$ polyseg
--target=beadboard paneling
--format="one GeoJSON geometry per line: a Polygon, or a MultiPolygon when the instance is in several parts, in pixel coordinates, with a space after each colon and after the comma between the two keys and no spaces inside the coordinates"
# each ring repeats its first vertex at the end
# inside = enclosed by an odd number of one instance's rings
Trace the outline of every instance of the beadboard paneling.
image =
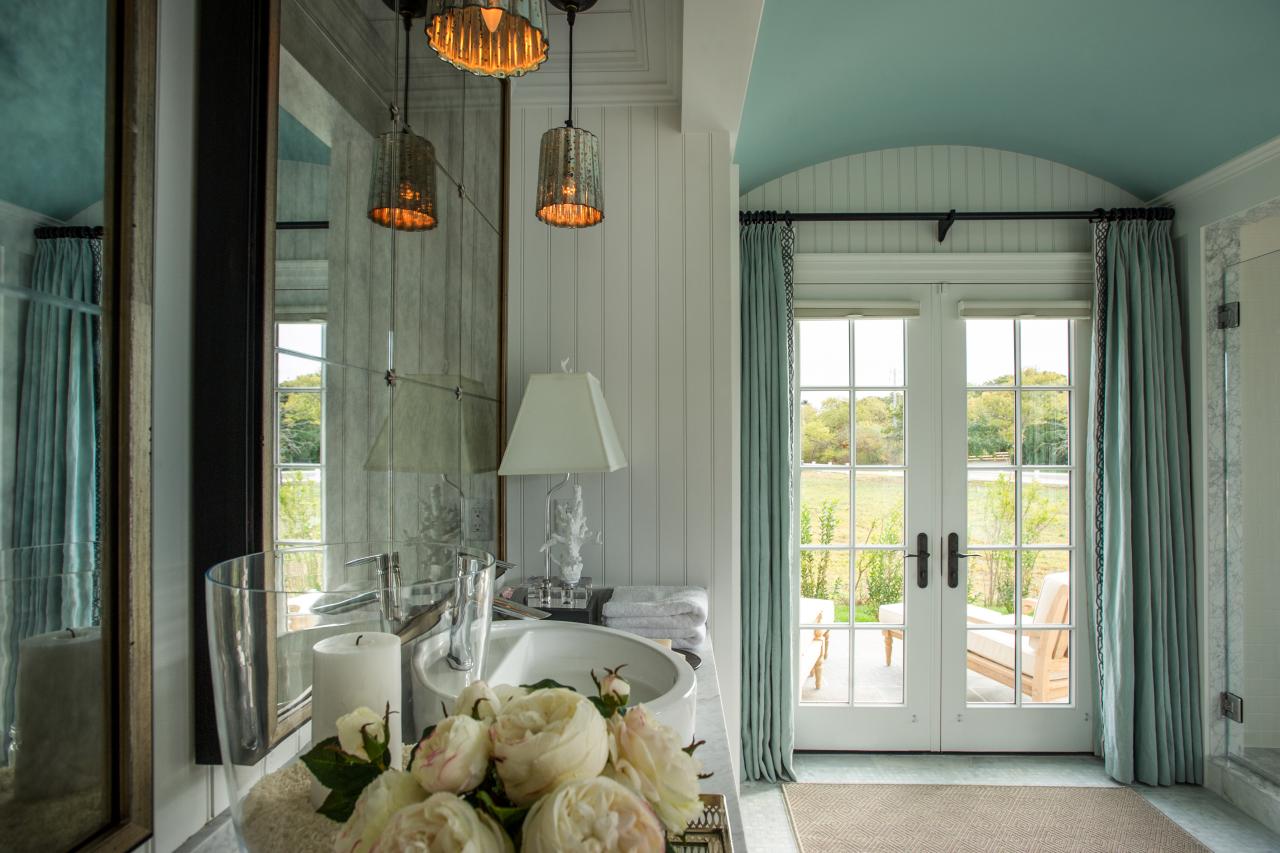
{"type": "MultiPolygon", "coordinates": [[[[964,146],[922,146],[867,152],[805,167],[747,192],[740,200],[743,209],[771,209],[804,212],[1058,210],[1141,205],[1137,198],[1106,181],[1058,163],[1008,151],[964,146]]],[[[934,222],[803,223],[798,226],[796,252],[1079,252],[1092,250],[1089,223],[1082,221],[956,222],[942,244],[937,243],[934,222]]]]}

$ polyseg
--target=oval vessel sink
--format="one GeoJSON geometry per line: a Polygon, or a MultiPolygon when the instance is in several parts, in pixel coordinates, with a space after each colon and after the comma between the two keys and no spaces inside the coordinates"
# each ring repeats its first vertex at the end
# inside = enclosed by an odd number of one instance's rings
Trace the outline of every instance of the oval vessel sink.
{"type": "MultiPolygon", "coordinates": [[[[488,650],[480,676],[490,684],[531,684],[549,678],[589,697],[597,693],[590,675],[592,668],[600,678],[606,669],[626,665],[620,674],[631,686],[631,705],[644,704],[658,720],[677,730],[685,744],[693,740],[696,696],[695,674],[683,657],[648,640],[622,631],[586,624],[551,621],[503,621],[492,625],[488,650]]],[[[446,649],[438,639],[425,641],[415,650],[413,666],[413,704],[418,732],[443,718],[445,708],[452,710],[457,694],[476,676],[451,669],[445,658],[446,649]]]]}

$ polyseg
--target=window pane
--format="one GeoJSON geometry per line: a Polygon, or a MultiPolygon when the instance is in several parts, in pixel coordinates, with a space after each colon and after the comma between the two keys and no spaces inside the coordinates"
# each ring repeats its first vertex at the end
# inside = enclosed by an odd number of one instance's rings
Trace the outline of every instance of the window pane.
{"type": "Polygon", "coordinates": [[[968,544],[972,546],[993,545],[1014,545],[1016,532],[1016,501],[1014,475],[1012,471],[996,471],[971,468],[968,473],[967,515],[968,521],[968,544]]]}
{"type": "Polygon", "coordinates": [[[863,319],[854,321],[854,356],[855,386],[886,386],[895,387],[905,385],[903,334],[904,321],[900,319],[863,319]]]}
{"type": "Polygon", "coordinates": [[[904,471],[859,470],[856,475],[855,503],[855,520],[857,545],[901,545],[904,541],[904,471]]]}
{"type": "Polygon", "coordinates": [[[1021,552],[1022,572],[1022,623],[1043,625],[1052,624],[1066,624],[1070,622],[1070,566],[1071,552],[1063,550],[1027,550],[1021,552]]]}
{"type": "Polygon", "coordinates": [[[829,550],[802,550],[800,554],[801,594],[799,616],[801,624],[848,624],[850,616],[849,552],[829,550]]]}
{"type": "Polygon", "coordinates": [[[1022,396],[1022,420],[1021,465],[1069,465],[1069,391],[1023,391],[1022,396]]]}
{"type": "Polygon", "coordinates": [[[1071,474],[1066,471],[1049,471],[1025,470],[1021,472],[1022,484],[1022,545],[1070,544],[1070,490],[1071,474]]]}
{"type": "Polygon", "coordinates": [[[323,523],[322,476],[319,469],[291,469],[279,471],[278,510],[278,540],[318,542],[322,540],[323,523]]]}
{"type": "Polygon", "coordinates": [[[848,629],[823,629],[803,628],[798,632],[800,701],[808,703],[836,703],[845,704],[849,702],[850,662],[849,657],[850,635],[848,629]]]}
{"type": "Polygon", "coordinates": [[[1014,345],[1013,320],[999,319],[966,319],[967,384],[971,386],[998,385],[1012,385],[1014,372],[1014,345]]]}
{"type": "Polygon", "coordinates": [[[280,353],[277,356],[277,385],[282,387],[297,388],[320,388],[323,384],[323,362],[280,353]]]}
{"type": "Polygon", "coordinates": [[[859,392],[856,396],[855,419],[856,465],[903,465],[905,460],[904,439],[904,405],[905,395],[901,392],[859,392]]]}
{"type": "Polygon", "coordinates": [[[288,549],[280,552],[280,561],[286,589],[290,594],[323,590],[323,577],[324,555],[322,549],[288,549]]]}
{"type": "Polygon", "coordinates": [[[1070,321],[1065,319],[1021,320],[1020,334],[1021,344],[1021,382],[1026,385],[1053,385],[1064,386],[1069,384],[1069,335],[1070,321]]]}
{"type": "Polygon", "coordinates": [[[803,469],[800,476],[800,544],[849,544],[849,473],[845,471],[834,471],[803,469]]]}
{"type": "Polygon", "coordinates": [[[845,320],[803,320],[798,323],[800,334],[800,384],[806,386],[849,386],[849,323],[845,320]]]}
{"type": "Polygon", "coordinates": [[[1015,602],[1015,552],[1011,550],[971,551],[967,561],[967,620],[970,625],[1013,625],[1015,602]]]}
{"type": "Polygon", "coordinates": [[[278,394],[279,417],[278,425],[279,461],[283,464],[296,464],[303,463],[318,464],[322,462],[322,393],[311,391],[278,394]]]}
{"type": "MultiPolygon", "coordinates": [[[[856,622],[903,624],[905,615],[904,594],[904,552],[896,550],[860,550],[855,553],[856,622]]],[[[914,558],[910,561],[914,569],[914,558]]]]}
{"type": "Polygon", "coordinates": [[[1067,703],[1070,698],[1070,666],[1069,662],[1070,632],[1065,630],[1053,631],[1026,631],[1023,636],[1022,689],[1024,703],[1067,703]]]}
{"type": "Polygon", "coordinates": [[[801,421],[801,457],[803,463],[848,465],[850,460],[850,417],[848,392],[806,392],[801,395],[800,413],[801,421]]]}
{"type": "Polygon", "coordinates": [[[278,337],[277,344],[279,348],[321,358],[324,358],[324,336],[325,324],[321,323],[277,323],[278,337]]]}
{"type": "Polygon", "coordinates": [[[901,704],[904,699],[904,680],[905,632],[900,629],[879,630],[869,629],[854,631],[854,702],[860,704],[901,704]]]}
{"type": "Polygon", "coordinates": [[[1015,396],[1013,391],[969,391],[968,395],[967,414],[967,431],[969,464],[988,464],[1007,465],[1011,463],[1013,450],[1015,396]]]}
{"type": "Polygon", "coordinates": [[[1014,700],[1013,686],[1015,682],[1015,632],[1011,630],[968,630],[967,635],[967,660],[966,699],[969,704],[1012,704],[1014,700]]]}

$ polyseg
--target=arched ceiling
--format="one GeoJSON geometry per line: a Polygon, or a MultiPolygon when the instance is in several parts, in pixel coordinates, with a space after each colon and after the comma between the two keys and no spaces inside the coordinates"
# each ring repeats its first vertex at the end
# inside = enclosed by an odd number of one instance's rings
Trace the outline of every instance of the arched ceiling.
{"type": "Polygon", "coordinates": [[[1148,200],[1280,134],[1280,2],[1273,0],[766,0],[736,150],[743,192],[797,168],[853,153],[911,145],[960,144],[1011,150],[1058,161],[1109,181],[1148,200]]]}

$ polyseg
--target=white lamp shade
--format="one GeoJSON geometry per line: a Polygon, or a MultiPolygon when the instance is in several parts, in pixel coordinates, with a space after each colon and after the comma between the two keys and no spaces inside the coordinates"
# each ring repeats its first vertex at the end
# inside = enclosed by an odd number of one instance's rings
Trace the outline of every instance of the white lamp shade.
{"type": "Polygon", "coordinates": [[[498,474],[506,476],[569,473],[609,472],[624,468],[627,463],[599,382],[591,373],[531,374],[498,474]]]}

